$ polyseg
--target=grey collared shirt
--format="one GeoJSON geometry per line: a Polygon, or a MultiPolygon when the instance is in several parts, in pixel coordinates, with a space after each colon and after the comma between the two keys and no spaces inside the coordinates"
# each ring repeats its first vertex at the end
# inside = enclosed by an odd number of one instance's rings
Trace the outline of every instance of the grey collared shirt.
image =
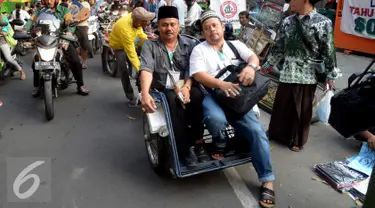
{"type": "Polygon", "coordinates": [[[186,81],[189,77],[189,61],[191,52],[194,47],[197,43],[197,41],[183,36],[179,36],[178,40],[178,44],[175,50],[173,57],[173,63],[171,63],[167,49],[159,38],[152,40],[146,40],[142,47],[141,56],[141,62],[140,71],[144,70],[153,73],[153,80],[151,85],[151,89],[156,89],[160,91],[165,89],[168,72],[170,70],[180,71],[180,79],[184,79],[186,81]]]}

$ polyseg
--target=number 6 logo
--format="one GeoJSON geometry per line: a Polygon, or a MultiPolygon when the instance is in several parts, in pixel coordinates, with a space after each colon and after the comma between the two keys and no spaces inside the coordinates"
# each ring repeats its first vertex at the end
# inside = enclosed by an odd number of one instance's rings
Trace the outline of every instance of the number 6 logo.
{"type": "Polygon", "coordinates": [[[40,180],[39,176],[35,174],[31,174],[27,175],[28,173],[37,167],[46,162],[44,161],[36,161],[27,167],[22,171],[20,173],[16,178],[13,184],[13,189],[14,193],[18,198],[22,199],[26,199],[33,195],[37,190],[40,184],[40,180]],[[24,193],[20,193],[20,186],[30,178],[31,178],[35,181],[34,182],[30,188],[25,192],[24,193]]]}

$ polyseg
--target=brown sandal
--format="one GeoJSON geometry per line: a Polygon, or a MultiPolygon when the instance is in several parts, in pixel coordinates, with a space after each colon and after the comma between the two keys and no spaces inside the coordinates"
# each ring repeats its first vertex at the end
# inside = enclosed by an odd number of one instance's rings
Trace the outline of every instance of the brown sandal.
{"type": "Polygon", "coordinates": [[[78,87],[80,88],[77,88],[77,92],[79,95],[86,96],[90,94],[90,91],[82,87],[78,87]]]}
{"type": "Polygon", "coordinates": [[[296,145],[292,145],[294,146],[289,147],[290,150],[296,152],[301,152],[303,149],[304,148],[296,145]]]}
{"type": "Polygon", "coordinates": [[[224,159],[225,158],[224,154],[224,150],[222,149],[216,149],[216,150],[212,152],[211,157],[216,160],[224,159]]]}

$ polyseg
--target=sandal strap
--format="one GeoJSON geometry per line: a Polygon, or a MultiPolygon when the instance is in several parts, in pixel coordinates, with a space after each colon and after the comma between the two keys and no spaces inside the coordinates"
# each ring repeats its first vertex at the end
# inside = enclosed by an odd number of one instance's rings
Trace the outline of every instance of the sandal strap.
{"type": "Polygon", "coordinates": [[[275,201],[275,198],[268,195],[263,194],[260,200],[260,201],[264,201],[268,200],[272,202],[273,203],[266,203],[269,204],[274,204],[275,203],[274,199],[275,201]]]}
{"type": "Polygon", "coordinates": [[[78,86],[77,91],[85,93],[88,93],[89,91],[89,90],[85,88],[81,88],[79,87],[78,86]]]}
{"type": "Polygon", "coordinates": [[[261,190],[261,194],[264,196],[268,196],[274,198],[275,197],[275,193],[274,190],[269,189],[265,187],[262,187],[261,190]]]}

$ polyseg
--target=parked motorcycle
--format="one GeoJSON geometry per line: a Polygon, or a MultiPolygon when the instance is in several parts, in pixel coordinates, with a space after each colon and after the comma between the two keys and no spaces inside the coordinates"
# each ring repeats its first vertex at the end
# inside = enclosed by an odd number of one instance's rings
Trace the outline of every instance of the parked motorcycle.
{"type": "MultiPolygon", "coordinates": [[[[16,73],[18,73],[18,71],[8,64],[7,63],[4,58],[3,53],[1,53],[0,58],[0,80],[4,80],[7,78],[12,76],[16,73]]],[[[23,63],[18,54],[16,48],[14,48],[10,47],[12,58],[14,60],[22,67],[23,63]]],[[[0,24],[1,27],[4,27],[8,25],[8,23],[6,22],[1,21],[0,24]]]]}
{"type": "Polygon", "coordinates": [[[66,50],[71,42],[77,42],[77,37],[64,35],[64,31],[60,21],[56,19],[54,15],[49,13],[41,13],[36,22],[36,28],[41,29],[37,34],[37,51],[34,57],[35,70],[39,72],[42,85],[42,92],[45,108],[45,113],[47,120],[52,120],[54,117],[54,98],[58,98],[58,90],[66,89],[70,84],[75,83],[68,64],[64,56],[63,50],[66,50]]]}
{"type": "Polygon", "coordinates": [[[88,37],[92,50],[92,56],[99,50],[102,48],[102,43],[103,45],[102,39],[102,35],[98,34],[100,33],[100,25],[98,21],[98,17],[96,16],[90,16],[88,20],[88,37]]]}
{"type": "Polygon", "coordinates": [[[20,19],[16,19],[14,20],[10,20],[9,22],[11,25],[15,33],[13,38],[18,40],[16,48],[18,54],[22,56],[23,56],[27,55],[29,51],[35,48],[35,44],[33,40],[32,41],[32,36],[29,34],[25,34],[23,31],[15,30],[15,25],[18,26],[23,26],[24,24],[24,22],[20,19]]]}
{"type": "Polygon", "coordinates": [[[115,77],[117,74],[116,60],[115,57],[113,50],[110,48],[109,43],[109,35],[115,22],[118,20],[119,16],[112,16],[107,19],[101,19],[99,16],[99,19],[101,23],[101,31],[103,35],[102,46],[102,52],[101,56],[102,62],[102,69],[104,73],[108,73],[110,76],[115,77]]]}

